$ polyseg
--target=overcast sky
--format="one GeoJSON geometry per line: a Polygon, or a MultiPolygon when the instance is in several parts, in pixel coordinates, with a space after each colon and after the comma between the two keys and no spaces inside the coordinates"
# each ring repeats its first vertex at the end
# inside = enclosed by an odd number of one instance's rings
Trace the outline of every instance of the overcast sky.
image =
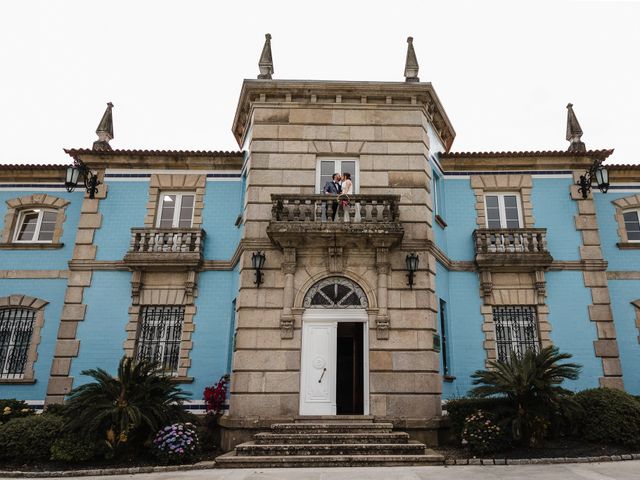
{"type": "Polygon", "coordinates": [[[421,80],[432,82],[457,133],[452,151],[565,149],[566,103],[572,102],[582,127],[587,148],[616,148],[610,163],[640,163],[638,125],[640,106],[640,1],[455,1],[276,1],[52,1],[2,0],[0,7],[0,163],[68,163],[62,147],[90,147],[107,100],[114,102],[115,148],[238,150],[230,130],[242,79],[257,77],[257,63],[266,32],[271,32],[276,79],[402,80],[407,36],[412,34],[419,62],[421,80]]]}

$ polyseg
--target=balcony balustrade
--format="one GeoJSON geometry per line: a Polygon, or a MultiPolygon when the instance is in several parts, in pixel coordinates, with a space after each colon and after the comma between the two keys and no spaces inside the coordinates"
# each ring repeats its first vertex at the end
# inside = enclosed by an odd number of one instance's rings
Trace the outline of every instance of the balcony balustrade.
{"type": "Polygon", "coordinates": [[[267,232],[272,239],[278,243],[285,241],[292,241],[296,238],[304,237],[307,241],[312,237],[321,239],[338,236],[344,239],[351,237],[371,238],[375,237],[379,239],[386,235],[391,245],[401,239],[404,232],[399,216],[399,195],[355,195],[339,198],[318,194],[272,194],[272,216],[267,232]]]}
{"type": "Polygon", "coordinates": [[[204,230],[197,228],[132,228],[130,247],[123,260],[130,266],[169,268],[167,267],[190,268],[198,267],[202,260],[203,243],[205,236],[204,230]]]}
{"type": "Polygon", "coordinates": [[[547,229],[515,228],[513,229],[478,229],[473,232],[473,239],[475,246],[476,262],[480,268],[487,267],[494,269],[517,270],[521,268],[544,268],[554,261],[547,248],[547,229]]]}

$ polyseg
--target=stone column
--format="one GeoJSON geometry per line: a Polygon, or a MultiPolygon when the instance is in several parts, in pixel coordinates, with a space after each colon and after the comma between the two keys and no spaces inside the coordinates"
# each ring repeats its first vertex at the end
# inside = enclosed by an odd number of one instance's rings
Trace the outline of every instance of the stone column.
{"type": "Polygon", "coordinates": [[[286,339],[292,339],[294,335],[293,329],[294,327],[294,318],[292,314],[292,309],[294,302],[295,293],[294,288],[295,273],[296,267],[296,249],[292,247],[286,247],[283,251],[283,257],[282,270],[284,274],[283,310],[280,318],[281,338],[286,339]]]}
{"type": "Polygon", "coordinates": [[[376,318],[376,324],[377,338],[385,340],[389,338],[389,326],[388,301],[388,277],[390,269],[389,254],[389,249],[386,247],[378,247],[376,250],[377,287],[378,305],[378,314],[376,318]]]}

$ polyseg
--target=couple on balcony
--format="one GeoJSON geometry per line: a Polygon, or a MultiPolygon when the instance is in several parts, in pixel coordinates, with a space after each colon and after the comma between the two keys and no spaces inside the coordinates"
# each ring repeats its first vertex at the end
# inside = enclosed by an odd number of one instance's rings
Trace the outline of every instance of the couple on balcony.
{"type": "Polygon", "coordinates": [[[323,189],[323,193],[326,195],[334,195],[338,198],[332,203],[333,210],[332,219],[335,221],[338,210],[339,203],[344,207],[349,204],[349,199],[348,195],[352,193],[353,188],[353,184],[351,180],[351,175],[348,171],[343,173],[334,173],[331,180],[327,181],[323,189]]]}

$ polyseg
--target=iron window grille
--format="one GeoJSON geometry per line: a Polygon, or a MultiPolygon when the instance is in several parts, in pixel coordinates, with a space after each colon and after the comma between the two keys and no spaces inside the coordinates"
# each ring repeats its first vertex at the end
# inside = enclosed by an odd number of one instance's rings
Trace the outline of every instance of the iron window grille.
{"type": "Polygon", "coordinates": [[[177,374],[180,349],[180,342],[184,317],[184,306],[153,305],[142,307],[136,352],[136,359],[145,360],[159,363],[166,372],[173,375],[177,374]]]}
{"type": "Polygon", "coordinates": [[[0,378],[5,379],[19,379],[23,378],[28,356],[29,349],[33,331],[35,316],[35,311],[30,309],[13,307],[0,309],[0,378]]]}
{"type": "Polygon", "coordinates": [[[514,306],[493,306],[493,316],[496,332],[497,356],[499,361],[504,362],[508,362],[513,351],[518,357],[522,357],[527,350],[539,351],[539,344],[538,327],[536,317],[535,306],[516,305],[514,306]]]}

